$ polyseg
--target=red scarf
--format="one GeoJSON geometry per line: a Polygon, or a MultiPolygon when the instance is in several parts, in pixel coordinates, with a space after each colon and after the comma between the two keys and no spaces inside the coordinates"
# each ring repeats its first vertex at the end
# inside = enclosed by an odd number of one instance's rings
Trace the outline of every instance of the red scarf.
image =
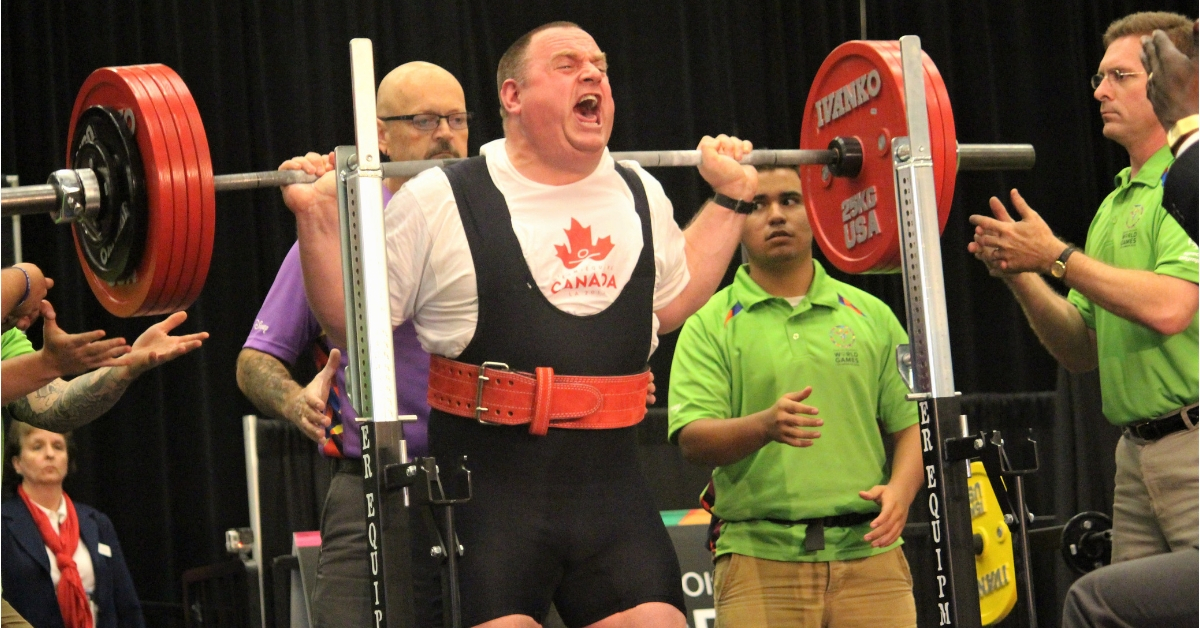
{"type": "Polygon", "coordinates": [[[92,628],[93,622],[89,601],[83,586],[81,578],[73,557],[80,540],[79,522],[72,500],[63,492],[62,497],[66,505],[67,517],[60,525],[59,532],[55,532],[46,514],[27,495],[22,486],[18,486],[18,493],[28,508],[46,546],[54,554],[60,574],[60,578],[56,593],[64,624],[68,628],[92,628]]]}

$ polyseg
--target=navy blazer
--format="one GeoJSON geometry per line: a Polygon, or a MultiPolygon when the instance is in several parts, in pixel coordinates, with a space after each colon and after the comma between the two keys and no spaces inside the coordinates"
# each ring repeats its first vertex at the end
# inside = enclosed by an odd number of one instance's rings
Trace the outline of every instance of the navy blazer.
{"type": "MultiPolygon", "coordinates": [[[[25,503],[19,497],[2,502],[0,508],[3,524],[0,534],[0,572],[2,576],[3,596],[34,628],[62,628],[64,624],[51,578],[49,558],[42,538],[25,503]]],[[[96,628],[144,628],[145,624],[137,595],[112,523],[107,516],[87,505],[74,502],[79,522],[81,542],[88,548],[94,568],[96,584],[93,597],[98,609],[96,628]],[[98,551],[99,542],[111,548],[111,557],[102,555],[98,551]]]]}

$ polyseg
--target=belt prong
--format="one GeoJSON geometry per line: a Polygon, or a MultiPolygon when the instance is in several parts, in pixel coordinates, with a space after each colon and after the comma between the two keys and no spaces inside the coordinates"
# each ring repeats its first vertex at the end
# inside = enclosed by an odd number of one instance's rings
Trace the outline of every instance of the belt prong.
{"type": "Polygon", "coordinates": [[[486,368],[490,368],[507,371],[511,369],[506,363],[496,362],[484,362],[479,368],[477,379],[477,392],[475,402],[475,409],[474,418],[480,423],[486,425],[498,425],[482,418],[483,413],[489,412],[489,408],[482,406],[482,399],[485,383],[491,379],[485,375],[486,368]]]}

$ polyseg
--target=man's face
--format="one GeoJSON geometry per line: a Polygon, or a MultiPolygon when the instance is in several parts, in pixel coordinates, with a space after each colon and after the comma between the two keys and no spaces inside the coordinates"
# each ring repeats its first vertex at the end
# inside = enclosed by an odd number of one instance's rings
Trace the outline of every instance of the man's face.
{"type": "Polygon", "coordinates": [[[1155,133],[1161,127],[1146,93],[1147,76],[1140,60],[1141,45],[1139,36],[1127,36],[1114,41],[1108,48],[1098,68],[1098,73],[1106,77],[1094,91],[1094,96],[1100,103],[1100,112],[1104,123],[1103,135],[1129,149],[1155,133]],[[1118,80],[1111,74],[1112,69],[1124,73],[1137,73],[1118,80]]]}
{"type": "Polygon", "coordinates": [[[608,77],[606,57],[589,34],[577,28],[553,28],[535,34],[526,52],[524,84],[520,86],[520,124],[522,131],[539,151],[549,155],[561,154],[566,155],[593,154],[604,150],[611,134],[615,109],[608,77]]]}
{"type": "Polygon", "coordinates": [[[760,171],[757,193],[754,200],[758,207],[744,221],[741,240],[752,262],[759,266],[763,266],[792,261],[811,255],[812,235],[801,190],[800,179],[797,170],[790,168],[778,168],[760,171]]]}
{"type": "Polygon", "coordinates": [[[28,482],[40,484],[61,484],[66,477],[68,466],[68,457],[66,440],[63,435],[40,429],[34,428],[23,438],[20,454],[12,459],[13,465],[17,472],[28,482]]]}
{"type": "MultiPolygon", "coordinates": [[[[380,121],[380,143],[382,151],[393,161],[404,161],[451,158],[461,158],[467,155],[468,129],[450,129],[448,119],[440,119],[436,130],[422,131],[416,128],[411,121],[380,121]]],[[[446,115],[467,112],[464,93],[458,82],[448,73],[437,71],[418,71],[411,74],[398,84],[394,107],[395,111],[380,111],[379,116],[422,114],[446,115]]]]}

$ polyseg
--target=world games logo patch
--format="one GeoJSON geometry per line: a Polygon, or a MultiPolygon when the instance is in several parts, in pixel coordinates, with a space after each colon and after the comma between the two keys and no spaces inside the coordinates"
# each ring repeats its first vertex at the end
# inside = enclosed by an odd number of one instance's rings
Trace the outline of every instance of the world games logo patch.
{"type": "Polygon", "coordinates": [[[844,325],[837,325],[832,328],[829,335],[831,341],[835,348],[834,355],[835,364],[841,366],[857,366],[859,363],[858,351],[852,350],[856,340],[855,334],[851,327],[844,325]]]}
{"type": "Polygon", "coordinates": [[[849,326],[843,325],[837,325],[830,330],[830,338],[834,345],[839,349],[848,349],[854,345],[856,338],[854,332],[849,326]]]}
{"type": "Polygon", "coordinates": [[[1144,206],[1140,204],[1133,206],[1125,220],[1125,229],[1121,236],[1120,245],[1121,248],[1136,246],[1138,233],[1136,228],[1145,211],[1144,206]]]}

